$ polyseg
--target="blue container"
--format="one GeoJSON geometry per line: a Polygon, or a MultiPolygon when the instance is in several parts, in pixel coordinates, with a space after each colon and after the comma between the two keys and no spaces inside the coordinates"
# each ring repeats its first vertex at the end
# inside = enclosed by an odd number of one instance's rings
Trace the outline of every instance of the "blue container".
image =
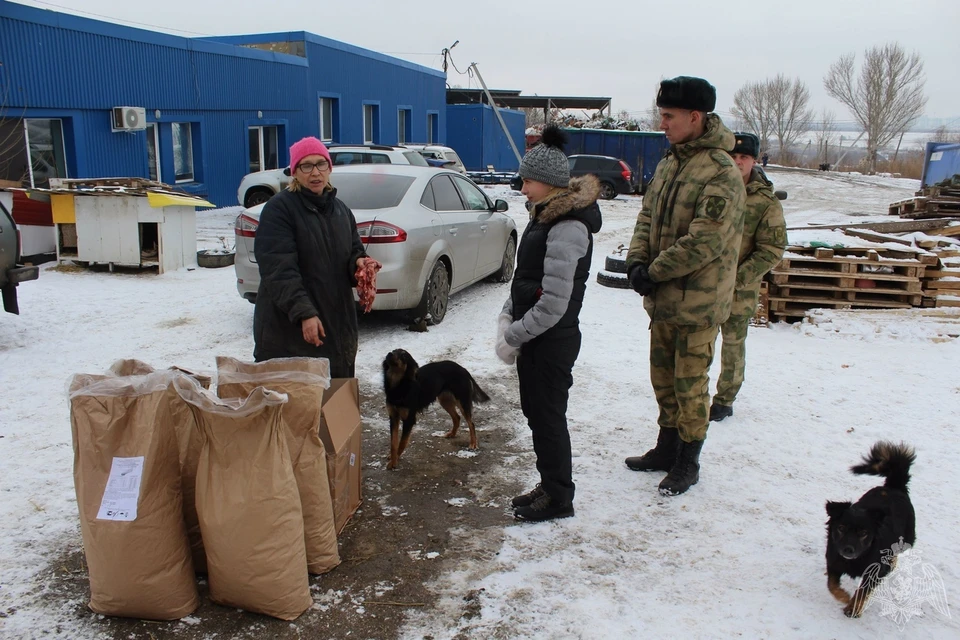
{"type": "Polygon", "coordinates": [[[953,184],[952,186],[960,187],[960,144],[952,143],[938,143],[932,142],[926,144],[921,184],[923,188],[937,185],[939,183],[953,184]]]}
{"type": "MultiPolygon", "coordinates": [[[[496,172],[511,172],[519,169],[519,162],[511,147],[508,139],[497,119],[491,106],[483,104],[463,104],[461,105],[447,105],[446,113],[447,131],[447,144],[457,152],[468,171],[486,171],[489,166],[493,166],[496,172]]],[[[501,108],[499,111],[509,131],[518,151],[523,155],[525,126],[525,116],[523,112],[501,108]]]]}
{"type": "Polygon", "coordinates": [[[657,165],[669,147],[665,134],[656,132],[640,132],[613,130],[576,129],[565,129],[569,136],[569,141],[565,148],[566,155],[581,154],[602,155],[614,157],[623,160],[639,178],[636,178],[638,192],[642,193],[652,178],[657,165]]]}

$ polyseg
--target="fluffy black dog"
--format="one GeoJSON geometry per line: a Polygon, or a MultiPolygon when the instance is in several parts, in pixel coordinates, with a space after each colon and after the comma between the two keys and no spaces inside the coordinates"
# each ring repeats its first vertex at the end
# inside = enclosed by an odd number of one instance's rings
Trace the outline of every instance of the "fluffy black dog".
{"type": "Polygon", "coordinates": [[[844,612],[848,617],[860,617],[872,591],[895,566],[897,545],[904,543],[912,545],[915,541],[915,513],[907,489],[910,468],[915,459],[914,450],[903,443],[877,442],[860,464],[850,468],[853,473],[886,477],[884,485],[868,490],[856,503],[844,502],[827,502],[826,511],[828,515],[827,530],[826,565],[829,592],[839,601],[845,605],[844,612]],[[839,584],[843,574],[856,578],[863,576],[852,598],[839,584]]]}
{"type": "Polygon", "coordinates": [[[470,449],[477,449],[478,445],[472,416],[473,402],[484,403],[490,398],[478,385],[466,369],[453,361],[440,361],[420,366],[408,352],[402,349],[395,349],[388,354],[382,363],[385,398],[390,419],[391,443],[390,457],[387,468],[396,469],[400,456],[407,445],[418,414],[437,400],[452,418],[453,427],[444,437],[455,438],[460,425],[460,411],[466,421],[470,432],[470,449]],[[402,436],[399,428],[402,420],[402,436]]]}

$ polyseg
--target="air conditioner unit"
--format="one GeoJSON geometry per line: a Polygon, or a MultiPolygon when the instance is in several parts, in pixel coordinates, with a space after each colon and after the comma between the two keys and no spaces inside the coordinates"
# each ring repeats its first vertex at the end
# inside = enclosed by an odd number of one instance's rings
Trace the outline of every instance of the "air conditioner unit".
{"type": "Polygon", "coordinates": [[[146,127],[146,122],[145,109],[140,107],[114,107],[112,110],[112,129],[114,132],[121,131],[131,131],[144,130],[146,127]]]}

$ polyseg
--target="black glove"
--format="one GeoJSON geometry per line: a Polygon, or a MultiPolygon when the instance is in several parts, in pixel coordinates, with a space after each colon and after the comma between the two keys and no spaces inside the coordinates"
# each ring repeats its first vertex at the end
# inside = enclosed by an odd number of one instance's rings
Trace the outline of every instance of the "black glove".
{"type": "Polygon", "coordinates": [[[651,279],[649,275],[647,265],[639,264],[633,267],[629,275],[629,280],[632,287],[639,295],[646,296],[653,293],[656,285],[651,279]]]}

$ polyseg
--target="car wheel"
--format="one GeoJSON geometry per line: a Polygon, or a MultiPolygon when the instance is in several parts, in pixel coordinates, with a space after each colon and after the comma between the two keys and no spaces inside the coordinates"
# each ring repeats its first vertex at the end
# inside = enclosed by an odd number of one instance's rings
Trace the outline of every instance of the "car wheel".
{"type": "Polygon", "coordinates": [[[607,287],[623,289],[629,289],[631,286],[629,281],[626,275],[598,272],[597,275],[597,282],[602,285],[607,287]]]}
{"type": "Polygon", "coordinates": [[[508,239],[503,256],[500,269],[492,275],[492,279],[497,282],[504,283],[509,282],[512,278],[515,270],[516,250],[516,239],[511,235],[508,239]]]}
{"type": "Polygon", "coordinates": [[[435,325],[440,323],[444,318],[447,311],[450,288],[450,280],[445,266],[442,262],[438,261],[434,266],[426,285],[427,312],[430,316],[430,323],[435,325]]]}
{"type": "Polygon", "coordinates": [[[616,273],[627,274],[626,259],[618,255],[610,255],[605,258],[605,271],[616,273]]]}
{"type": "Polygon", "coordinates": [[[617,196],[617,192],[613,185],[607,182],[602,182],[600,188],[600,197],[606,200],[612,200],[617,196]]]}
{"type": "Polygon", "coordinates": [[[248,191],[245,197],[245,207],[249,208],[266,202],[274,195],[273,192],[267,189],[257,188],[248,191]]]}

